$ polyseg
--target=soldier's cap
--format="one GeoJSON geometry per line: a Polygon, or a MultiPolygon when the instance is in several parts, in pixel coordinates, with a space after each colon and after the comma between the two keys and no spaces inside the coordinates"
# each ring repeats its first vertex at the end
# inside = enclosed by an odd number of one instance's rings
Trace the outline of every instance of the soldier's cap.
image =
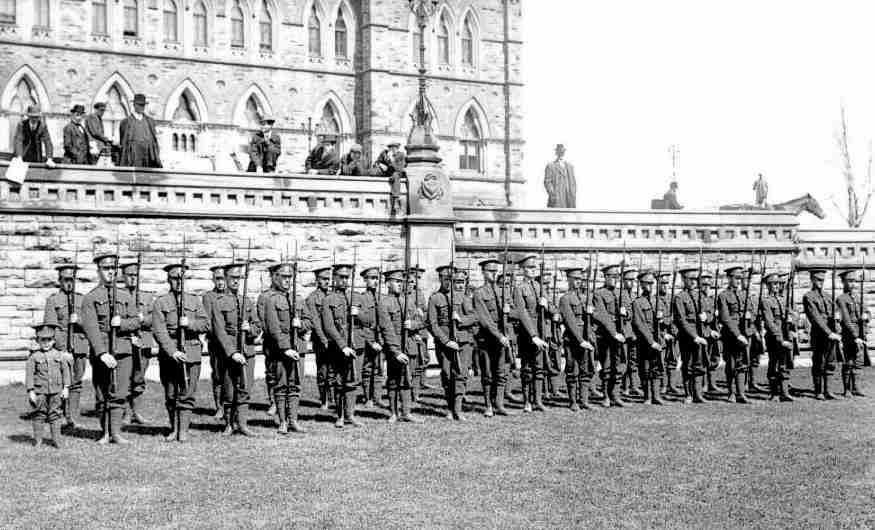
{"type": "Polygon", "coordinates": [[[659,278],[662,282],[662,280],[671,280],[675,273],[671,272],[662,272],[659,274],[659,278]]]}
{"type": "Polygon", "coordinates": [[[162,269],[170,275],[178,269],[182,271],[188,270],[190,266],[180,263],[171,263],[164,266],[162,269]]]}
{"type": "Polygon", "coordinates": [[[66,264],[61,264],[55,267],[55,270],[59,272],[59,273],[63,273],[69,271],[71,272],[76,271],[80,268],[76,264],[68,263],[64,263],[66,264]]]}
{"type": "Polygon", "coordinates": [[[133,100],[133,104],[136,105],[146,105],[146,98],[144,94],[140,93],[141,94],[135,94],[133,100]]]}
{"type": "Polygon", "coordinates": [[[777,283],[781,281],[781,274],[778,272],[772,272],[766,274],[763,278],[763,282],[768,284],[777,283]]]}
{"type": "Polygon", "coordinates": [[[467,279],[468,277],[468,272],[463,269],[456,268],[453,275],[453,279],[456,281],[463,281],[467,279]]]}
{"type": "Polygon", "coordinates": [[[224,271],[226,267],[226,265],[222,264],[217,264],[219,265],[214,265],[208,268],[213,274],[217,271],[224,271]]]}
{"type": "Polygon", "coordinates": [[[703,271],[699,276],[700,279],[712,279],[715,277],[714,276],[711,272],[707,271],[703,271]]]}
{"type": "Polygon", "coordinates": [[[350,146],[350,152],[362,152],[362,147],[360,144],[356,143],[355,143],[350,146]]]}
{"type": "Polygon", "coordinates": [[[221,267],[225,272],[226,274],[233,271],[235,272],[244,268],[246,264],[243,262],[232,262],[221,267]]]}
{"type": "Polygon", "coordinates": [[[583,279],[585,274],[584,268],[576,267],[570,267],[564,269],[565,275],[566,273],[567,278],[572,279],[583,279]]]}
{"type": "Polygon", "coordinates": [[[624,280],[625,279],[629,280],[636,279],[638,275],[638,269],[634,268],[627,268],[623,271],[624,276],[624,280]]]}
{"type": "Polygon", "coordinates": [[[332,269],[331,267],[321,267],[312,271],[316,278],[321,278],[330,279],[331,275],[332,269]]]}
{"type": "Polygon", "coordinates": [[[654,271],[650,269],[644,269],[637,274],[637,278],[639,282],[648,283],[653,283],[656,277],[654,271]]]}
{"type": "Polygon", "coordinates": [[[503,273],[498,275],[497,280],[498,282],[502,282],[506,280],[505,279],[513,281],[514,276],[513,273],[507,272],[509,273],[503,273]]]}
{"type": "Polygon", "coordinates": [[[78,115],[82,115],[85,113],[85,109],[83,105],[79,104],[75,104],[72,108],[70,112],[71,114],[78,115]]]}
{"type": "Polygon", "coordinates": [[[501,260],[491,258],[478,262],[478,266],[484,269],[491,270],[497,270],[502,264],[501,260]]]}
{"type": "Polygon", "coordinates": [[[851,270],[846,270],[839,273],[838,272],[838,276],[843,280],[849,281],[858,279],[858,269],[853,269],[851,270]]]}
{"type": "Polygon", "coordinates": [[[528,254],[530,255],[525,255],[521,257],[516,261],[516,265],[520,266],[524,266],[530,261],[537,261],[539,257],[537,255],[533,254],[528,254]]]}
{"type": "Polygon", "coordinates": [[[369,267],[364,267],[359,274],[363,278],[372,277],[376,277],[380,276],[380,268],[375,266],[369,267]]]}
{"type": "Polygon", "coordinates": [[[455,268],[450,265],[441,265],[443,266],[436,267],[435,270],[441,278],[449,277],[455,268]]]}
{"type": "Polygon", "coordinates": [[[401,144],[400,143],[396,141],[393,141],[387,144],[387,147],[391,148],[392,147],[396,147],[396,148],[400,147],[401,144]]]}
{"type": "Polygon", "coordinates": [[[93,105],[93,108],[98,110],[102,109],[106,109],[107,106],[105,102],[98,102],[93,105]]]}
{"type": "Polygon", "coordinates": [[[426,271],[425,269],[417,266],[414,266],[409,268],[410,273],[411,272],[418,276],[416,277],[421,277],[426,271]]]}
{"type": "Polygon", "coordinates": [[[743,266],[732,266],[724,269],[724,274],[728,277],[732,277],[736,276],[741,277],[743,272],[744,268],[743,266]]]}
{"type": "Polygon", "coordinates": [[[386,281],[391,280],[396,280],[403,281],[405,276],[405,271],[402,269],[398,269],[396,270],[390,270],[383,273],[384,278],[386,281]]]}
{"type": "Polygon", "coordinates": [[[343,277],[348,277],[351,275],[353,266],[350,264],[334,264],[333,267],[333,271],[336,276],[343,277]]]}
{"type": "Polygon", "coordinates": [[[824,269],[811,269],[809,272],[811,278],[823,280],[821,279],[824,279],[827,271],[824,269]]]}
{"type": "Polygon", "coordinates": [[[606,265],[601,268],[601,272],[605,275],[616,273],[619,273],[620,269],[620,265],[606,265]]]}
{"type": "Polygon", "coordinates": [[[58,324],[51,322],[41,322],[31,326],[35,331],[37,338],[43,337],[54,338],[56,330],[62,328],[58,324]]]}
{"type": "Polygon", "coordinates": [[[118,255],[113,253],[106,253],[97,255],[93,258],[93,262],[99,266],[103,261],[108,260],[113,260],[116,265],[118,262],[118,255]]]}
{"type": "Polygon", "coordinates": [[[281,263],[272,264],[268,269],[271,274],[278,274],[281,276],[293,276],[293,264],[289,263],[281,263]]]}
{"type": "Polygon", "coordinates": [[[698,267],[689,267],[683,268],[678,270],[678,272],[683,278],[694,279],[698,278],[698,274],[699,270],[698,267]]]}
{"type": "Polygon", "coordinates": [[[119,268],[124,272],[127,269],[131,267],[137,267],[138,263],[135,261],[131,261],[127,262],[123,262],[119,264],[119,268]]]}

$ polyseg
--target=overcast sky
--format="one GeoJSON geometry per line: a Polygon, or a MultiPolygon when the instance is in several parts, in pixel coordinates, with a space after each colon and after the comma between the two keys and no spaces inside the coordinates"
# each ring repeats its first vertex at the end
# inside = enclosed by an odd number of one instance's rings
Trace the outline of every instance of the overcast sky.
{"type": "MultiPolygon", "coordinates": [[[[808,215],[799,217],[804,226],[841,227],[841,218],[829,198],[843,202],[843,180],[836,142],[840,106],[844,101],[849,123],[853,161],[861,182],[865,179],[869,138],[875,138],[875,4],[865,1],[771,1],[613,0],[608,2],[559,0],[524,1],[524,117],[528,206],[544,207],[543,171],[556,143],[565,143],[578,177],[578,208],[649,208],[650,198],[661,197],[670,182],[671,164],[668,147],[676,143],[680,152],[678,181],[680,202],[689,210],[730,203],[753,202],[752,183],[761,171],[770,183],[770,202],[781,202],[811,192],[829,214],[823,223],[808,215]]],[[[868,215],[864,227],[875,228],[875,215],[868,215]]]]}

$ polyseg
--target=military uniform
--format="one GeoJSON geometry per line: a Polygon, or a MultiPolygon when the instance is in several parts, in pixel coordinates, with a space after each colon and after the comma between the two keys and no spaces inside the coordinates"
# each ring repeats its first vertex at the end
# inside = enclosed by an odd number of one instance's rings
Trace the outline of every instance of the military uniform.
{"type": "MultiPolygon", "coordinates": [[[[413,303],[412,297],[408,293],[399,291],[396,295],[391,289],[389,293],[381,299],[378,310],[384,317],[380,321],[387,367],[387,379],[386,384],[390,399],[390,422],[395,418],[409,422],[418,422],[411,415],[412,391],[412,376],[409,352],[414,351],[418,331],[424,325],[413,303]]],[[[386,281],[401,282],[411,271],[397,270],[384,273],[386,281]]]]}
{"type": "MultiPolygon", "coordinates": [[[[209,356],[211,375],[212,392],[216,410],[216,415],[218,418],[223,411],[223,404],[226,400],[222,393],[223,389],[224,373],[226,363],[226,359],[223,354],[221,346],[215,335],[215,330],[211,329],[210,333],[207,334],[207,349],[209,356]]],[[[213,322],[215,310],[216,302],[224,293],[224,289],[215,287],[211,290],[206,292],[202,295],[202,303],[204,311],[208,321],[213,322]]],[[[210,268],[211,273],[215,274],[219,273],[223,275],[224,265],[217,265],[210,268]]]]}
{"type": "Polygon", "coordinates": [[[761,357],[766,351],[766,347],[764,335],[762,329],[763,324],[761,315],[757,308],[759,308],[759,298],[755,295],[750,293],[748,304],[748,309],[746,315],[746,329],[743,331],[749,343],[748,352],[747,389],[748,393],[762,391],[761,387],[756,382],[756,372],[761,363],[761,357]]]}
{"type": "MultiPolygon", "coordinates": [[[[644,391],[645,402],[649,401],[653,404],[662,404],[659,385],[663,372],[662,342],[659,337],[660,332],[657,312],[658,298],[650,294],[647,289],[642,289],[643,293],[632,302],[632,326],[635,337],[639,374],[644,391]]],[[[646,271],[638,275],[638,281],[650,285],[652,290],[655,277],[652,272],[646,271]]]]}
{"type": "MultiPolygon", "coordinates": [[[[705,339],[699,336],[698,331],[700,326],[704,329],[705,324],[698,306],[698,293],[692,289],[686,288],[674,296],[673,305],[674,323],[678,330],[677,341],[681,353],[682,375],[685,387],[685,397],[698,403],[703,401],[701,394],[700,377],[706,374],[708,362],[706,348],[695,341],[698,338],[705,339]]],[[[679,272],[687,278],[694,277],[695,269],[689,269],[679,272]]]]}
{"type": "Polygon", "coordinates": [[[450,295],[449,288],[455,288],[455,283],[466,281],[466,272],[456,269],[453,274],[453,267],[444,266],[437,269],[440,278],[453,278],[448,289],[443,286],[428,299],[428,319],[430,331],[435,340],[435,347],[438,360],[441,365],[441,379],[449,412],[447,416],[457,420],[465,420],[461,410],[467,383],[467,369],[470,364],[476,327],[478,319],[471,299],[466,296],[463,289],[457,289],[450,295]],[[459,349],[447,346],[454,341],[459,349]]]}
{"type": "MultiPolygon", "coordinates": [[[[680,354],[678,349],[677,334],[677,329],[673,321],[672,314],[672,299],[673,292],[667,292],[658,296],[657,301],[657,310],[659,322],[659,332],[665,336],[663,354],[663,365],[665,372],[665,384],[661,391],[665,393],[675,394],[677,390],[674,386],[672,380],[672,376],[677,369],[680,361],[680,354]]],[[[674,276],[675,273],[663,273],[659,281],[662,282],[662,278],[674,276]]]]}
{"type": "MultiPolygon", "coordinates": [[[[81,306],[84,295],[61,290],[50,295],[46,302],[44,312],[44,322],[57,325],[55,332],[55,348],[60,351],[67,359],[71,375],[71,382],[69,390],[69,398],[65,400],[64,413],[66,423],[74,425],[79,412],[80,398],[83,385],[83,378],[88,360],[89,344],[81,324],[81,306]],[[77,322],[70,325],[71,315],[76,315],[77,322]],[[68,327],[71,340],[68,346],[68,327]]],[[[59,278],[70,278],[75,286],[75,273],[78,268],[74,265],[62,265],[57,267],[59,278]]]]}
{"type": "MultiPolygon", "coordinates": [[[[146,390],[146,373],[152,356],[156,353],[154,339],[151,332],[152,322],[152,315],[153,293],[138,291],[138,285],[126,289],[134,301],[141,324],[137,333],[132,339],[132,358],[131,393],[128,400],[131,411],[131,423],[146,424],[146,420],[139,412],[143,409],[140,405],[141,399],[146,390]]],[[[139,282],[139,276],[138,263],[134,262],[120,265],[120,270],[127,276],[129,269],[131,274],[137,274],[137,282],[139,282]]]]}
{"type": "Polygon", "coordinates": [[[421,390],[430,388],[424,381],[425,370],[430,361],[427,343],[429,334],[426,324],[427,306],[427,298],[420,289],[418,283],[425,270],[417,267],[410,267],[411,281],[409,287],[412,301],[422,325],[418,333],[414,334],[414,349],[409,352],[410,369],[413,377],[412,390],[414,401],[419,401],[419,394],[421,390]]]}
{"type": "MultiPolygon", "coordinates": [[[[716,297],[711,289],[703,287],[702,302],[702,306],[699,311],[705,315],[704,328],[705,326],[705,337],[708,343],[707,350],[707,357],[705,362],[706,370],[706,375],[707,392],[717,393],[718,390],[714,383],[713,373],[718,368],[721,357],[721,348],[722,344],[719,338],[714,336],[714,332],[719,333],[719,326],[716,311],[716,297]]],[[[713,276],[707,272],[703,273],[701,281],[709,281],[713,276]]],[[[728,387],[731,383],[727,381],[728,387]]]]}
{"type": "MultiPolygon", "coordinates": [[[[864,396],[857,386],[857,377],[863,367],[864,359],[866,354],[865,335],[866,320],[859,303],[859,295],[854,293],[846,286],[843,293],[836,300],[837,310],[840,315],[843,358],[842,369],[843,394],[846,398],[850,395],[864,396]],[[861,322],[863,327],[863,335],[860,334],[861,322]]],[[[841,274],[843,280],[850,282],[857,280],[857,271],[846,271],[841,274]]]]}
{"type": "MultiPolygon", "coordinates": [[[[127,290],[100,284],[83,297],[81,322],[91,350],[92,375],[96,394],[97,407],[101,414],[101,421],[103,432],[100,443],[111,441],[122,444],[127,442],[121,436],[121,424],[126,402],[130,394],[130,385],[133,367],[133,340],[140,328],[141,323],[134,300],[127,290]],[[119,327],[111,327],[111,313],[119,317],[119,327]],[[118,364],[113,368],[109,368],[106,363],[111,357],[118,364]],[[109,307],[115,294],[114,308],[109,307]],[[110,357],[102,358],[105,354],[110,357]]],[[[100,255],[94,259],[100,268],[117,267],[118,258],[114,255],[100,255]]]]}
{"type": "MultiPolygon", "coordinates": [[[[814,384],[814,391],[817,399],[835,399],[829,390],[829,380],[836,368],[838,344],[833,339],[834,329],[837,330],[837,312],[831,299],[824,297],[822,289],[812,285],[812,289],[803,296],[803,305],[806,316],[811,325],[810,334],[810,342],[812,353],[812,365],[811,372],[814,384]]],[[[813,280],[818,278],[821,282],[825,276],[825,270],[811,270],[810,274],[813,280]]]]}
{"type": "MultiPolygon", "coordinates": [[[[365,342],[361,373],[362,381],[362,393],[365,406],[381,405],[380,390],[383,383],[382,378],[381,349],[383,338],[379,330],[386,326],[381,320],[381,316],[378,310],[380,293],[375,289],[365,288],[361,294],[361,303],[358,318],[363,324],[361,332],[365,342]]],[[[370,275],[380,275],[379,271],[375,266],[361,271],[361,277],[366,278],[370,275]]]]}
{"type": "MultiPolygon", "coordinates": [[[[195,403],[202,356],[202,346],[198,334],[210,332],[210,323],[205,313],[201,299],[192,293],[184,293],[181,299],[182,313],[188,320],[188,325],[184,327],[180,336],[178,305],[180,301],[180,293],[172,290],[157,297],[153,305],[153,333],[159,347],[160,378],[164,388],[165,407],[169,416],[171,431],[165,439],[169,441],[177,440],[183,442],[187,440],[189,423],[195,403]],[[185,354],[185,361],[174,359],[174,354],[179,351],[185,354]]],[[[172,264],[164,267],[169,279],[184,274],[183,265],[172,264]]]]}
{"type": "MultiPolygon", "coordinates": [[[[596,323],[596,334],[598,359],[602,366],[601,378],[605,388],[605,405],[611,404],[622,407],[624,402],[618,396],[616,386],[620,383],[626,371],[628,361],[626,344],[617,340],[617,335],[627,336],[626,329],[618,329],[616,317],[619,311],[619,287],[611,287],[603,286],[595,291],[593,298],[594,313],[593,318],[596,323]]],[[[616,274],[619,269],[616,265],[602,268],[603,275],[616,274]]]]}
{"type": "MultiPolygon", "coordinates": [[[[636,297],[631,288],[627,288],[623,285],[624,290],[622,298],[623,303],[622,310],[623,333],[626,339],[625,346],[627,353],[627,363],[621,387],[621,391],[626,393],[630,396],[641,396],[641,392],[636,385],[635,380],[637,374],[643,385],[643,380],[639,371],[639,366],[636,337],[632,327],[633,303],[636,297]]],[[[634,281],[638,273],[636,269],[627,268],[624,273],[625,275],[624,280],[630,280],[634,281]]]]}
{"type": "MultiPolygon", "coordinates": [[[[317,369],[316,376],[321,408],[327,408],[329,392],[329,369],[330,365],[329,346],[329,341],[325,333],[322,320],[323,306],[330,290],[317,287],[305,300],[305,304],[312,319],[311,341],[317,369]]],[[[313,271],[317,278],[324,277],[330,280],[331,268],[323,268],[313,271]]]]}
{"type": "Polygon", "coordinates": [[[578,278],[588,283],[588,277],[579,269],[569,269],[565,272],[569,279],[569,289],[560,299],[559,308],[564,324],[564,330],[562,341],[565,358],[565,371],[569,405],[572,410],[590,409],[588,404],[591,380],[596,370],[594,350],[596,340],[592,320],[594,309],[580,291],[571,286],[572,280],[578,278]]]}
{"type": "MultiPolygon", "coordinates": [[[[222,405],[225,424],[225,434],[231,434],[236,426],[237,431],[245,435],[252,435],[247,423],[251,390],[254,384],[254,375],[255,339],[262,331],[262,325],[256,311],[254,302],[239,289],[235,293],[227,288],[215,298],[211,313],[211,355],[221,355],[224,368],[222,374],[222,405]],[[248,325],[249,329],[239,327],[242,321],[243,326],[248,325]]],[[[225,267],[226,275],[237,273],[242,266],[234,264],[225,267]]]]}
{"type": "MultiPolygon", "coordinates": [[[[514,292],[514,305],[518,308],[519,314],[517,329],[520,357],[522,362],[521,377],[524,411],[545,410],[542,400],[542,389],[547,367],[547,348],[536,344],[535,338],[547,342],[552,339],[550,319],[558,312],[555,307],[541,305],[543,290],[534,280],[525,279],[514,292]]],[[[531,268],[538,257],[528,256],[518,262],[518,266],[531,268]]]]}
{"type": "MultiPolygon", "coordinates": [[[[34,411],[32,418],[35,445],[40,446],[42,441],[44,423],[49,423],[52,439],[56,447],[60,447],[61,400],[66,395],[71,384],[71,375],[68,362],[63,358],[63,353],[53,346],[45,350],[41,349],[31,353],[26,362],[26,371],[25,388],[34,411]]],[[[59,329],[55,323],[45,323],[34,326],[38,341],[53,341],[55,334],[59,329]]]]}
{"type": "MultiPolygon", "coordinates": [[[[759,309],[765,332],[766,348],[768,352],[768,377],[771,388],[771,396],[780,395],[782,401],[793,401],[787,393],[786,382],[789,378],[792,367],[792,346],[787,348],[786,344],[791,342],[789,331],[784,325],[788,317],[783,297],[778,294],[769,294],[763,297],[759,309]]],[[[772,273],[763,277],[762,281],[769,283],[778,282],[778,273],[772,273]]]]}
{"type": "MultiPolygon", "coordinates": [[[[479,359],[479,369],[484,397],[486,417],[494,414],[507,415],[504,405],[505,392],[508,376],[508,366],[511,361],[510,345],[504,346],[501,341],[503,336],[509,340],[513,334],[512,327],[518,320],[519,313],[514,308],[511,286],[502,286],[498,292],[494,283],[487,282],[475,289],[472,302],[478,318],[478,331],[475,337],[479,359]],[[507,308],[502,307],[502,298],[507,308]]],[[[485,260],[479,264],[485,271],[488,266],[496,274],[499,263],[497,260],[485,260]]]]}
{"type": "Polygon", "coordinates": [[[737,287],[732,287],[731,282],[741,277],[741,267],[730,267],[725,272],[730,282],[730,286],[718,295],[716,301],[716,318],[720,325],[720,333],[723,356],[726,368],[726,381],[730,400],[734,397],[737,403],[747,403],[743,381],[748,369],[748,345],[741,340],[747,341],[747,326],[745,322],[744,293],[737,287]]]}

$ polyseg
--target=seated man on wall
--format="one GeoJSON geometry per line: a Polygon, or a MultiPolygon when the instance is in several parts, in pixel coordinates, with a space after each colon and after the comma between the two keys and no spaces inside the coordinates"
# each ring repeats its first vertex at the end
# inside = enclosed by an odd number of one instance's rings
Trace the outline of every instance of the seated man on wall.
{"type": "Polygon", "coordinates": [[[341,174],[344,175],[355,176],[366,175],[362,159],[362,148],[360,144],[354,144],[350,147],[350,151],[344,157],[341,163],[341,174]]]}
{"type": "Polygon", "coordinates": [[[305,169],[308,174],[337,175],[340,170],[340,160],[335,150],[337,141],[336,135],[330,134],[323,134],[319,136],[319,145],[311,151],[305,162],[305,169]]]}
{"type": "Polygon", "coordinates": [[[27,107],[26,118],[17,124],[13,142],[14,157],[22,158],[24,162],[35,163],[44,163],[51,168],[55,165],[52,159],[53,148],[51,139],[46,124],[42,121],[40,109],[35,104],[27,107]]]}
{"type": "Polygon", "coordinates": [[[261,130],[255,133],[250,141],[249,148],[250,163],[247,169],[248,172],[256,172],[271,173],[276,171],[277,161],[281,153],[281,140],[279,136],[272,128],[275,122],[273,118],[265,117],[261,119],[261,130]]]}

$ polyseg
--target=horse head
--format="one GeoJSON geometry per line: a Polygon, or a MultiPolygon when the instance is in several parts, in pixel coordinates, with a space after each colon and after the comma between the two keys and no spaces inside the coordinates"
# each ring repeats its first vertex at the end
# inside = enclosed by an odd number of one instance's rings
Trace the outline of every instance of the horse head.
{"type": "Polygon", "coordinates": [[[815,216],[819,219],[825,219],[826,215],[819,203],[816,199],[809,194],[805,194],[805,201],[803,204],[803,209],[808,212],[815,216]]]}

